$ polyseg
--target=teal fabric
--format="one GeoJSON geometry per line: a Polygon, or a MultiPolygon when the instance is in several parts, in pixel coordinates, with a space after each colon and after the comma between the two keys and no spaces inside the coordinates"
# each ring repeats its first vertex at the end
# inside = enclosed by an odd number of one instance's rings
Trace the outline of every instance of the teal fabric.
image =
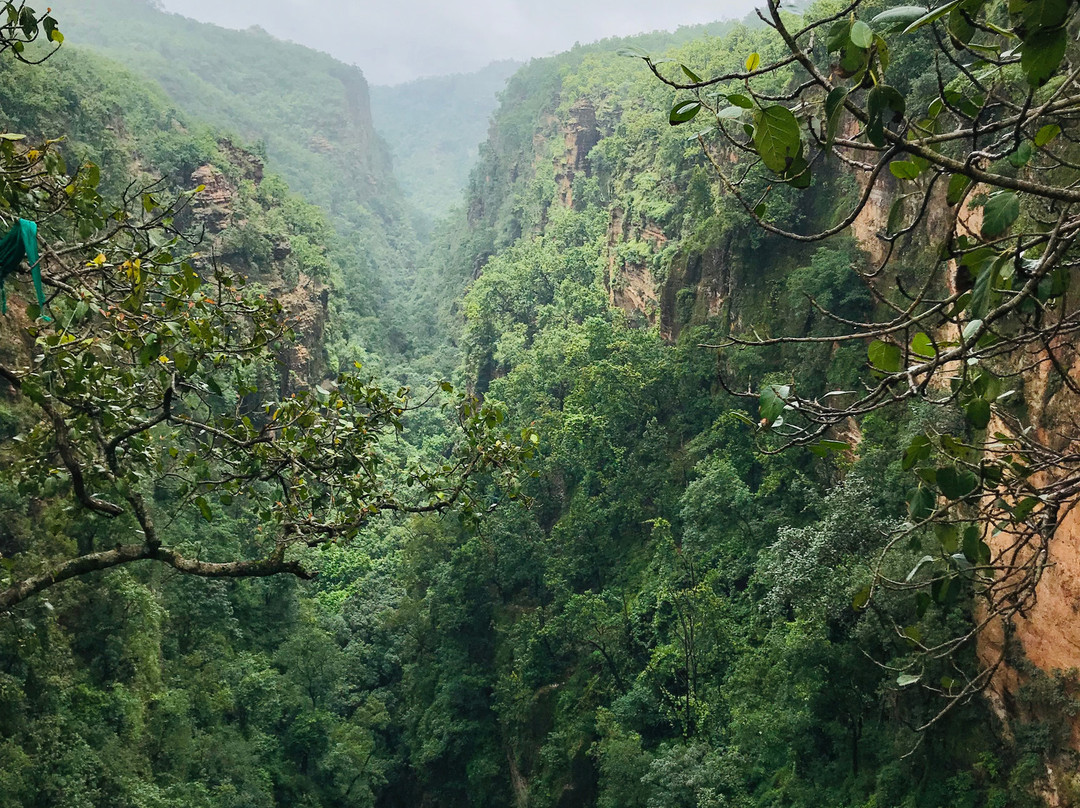
{"type": "Polygon", "coordinates": [[[7,276],[15,274],[24,258],[29,263],[38,304],[44,319],[49,320],[44,315],[46,301],[42,284],[37,239],[37,223],[20,218],[0,241],[0,312],[6,314],[7,310],[6,292],[4,288],[4,282],[7,276]]]}

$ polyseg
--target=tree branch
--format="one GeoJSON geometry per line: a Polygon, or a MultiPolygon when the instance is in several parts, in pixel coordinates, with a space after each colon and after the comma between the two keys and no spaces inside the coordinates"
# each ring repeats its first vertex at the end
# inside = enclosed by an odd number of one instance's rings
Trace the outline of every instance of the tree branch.
{"type": "Polygon", "coordinates": [[[40,592],[66,580],[93,572],[143,560],[151,560],[166,564],[186,574],[212,578],[236,578],[267,577],[280,574],[290,574],[305,580],[315,578],[314,573],[305,570],[298,561],[286,561],[279,551],[265,559],[214,563],[187,558],[174,549],[154,546],[150,544],[119,545],[114,549],[80,556],[58,564],[47,572],[21,581],[0,592],[0,612],[6,611],[40,592]]]}

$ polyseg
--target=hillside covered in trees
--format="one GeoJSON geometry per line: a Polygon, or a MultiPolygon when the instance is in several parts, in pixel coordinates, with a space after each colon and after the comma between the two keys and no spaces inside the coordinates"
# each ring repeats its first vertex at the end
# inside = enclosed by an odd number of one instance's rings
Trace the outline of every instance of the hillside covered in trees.
{"type": "Polygon", "coordinates": [[[358,69],[256,30],[233,32],[166,13],[142,0],[87,0],[45,15],[13,5],[0,44],[0,223],[35,220],[41,238],[42,302],[25,264],[6,279],[0,334],[0,808],[454,807],[585,808],[1012,808],[1078,805],[1076,562],[1075,354],[1076,104],[1075,3],[950,1],[937,8],[823,0],[793,14],[767,3],[761,17],[597,43],[480,73],[370,90],[358,69]]]}

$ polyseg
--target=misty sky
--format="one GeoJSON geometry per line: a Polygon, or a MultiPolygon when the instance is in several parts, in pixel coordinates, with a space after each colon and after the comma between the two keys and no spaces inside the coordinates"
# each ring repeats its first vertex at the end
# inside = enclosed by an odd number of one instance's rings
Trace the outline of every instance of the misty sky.
{"type": "Polygon", "coordinates": [[[276,36],[323,50],[346,62],[358,64],[373,84],[395,84],[421,76],[471,71],[501,58],[527,59],[567,49],[577,41],[588,42],[609,36],[624,35],[743,16],[761,0],[556,0],[317,0],[160,0],[168,10],[229,27],[244,28],[257,24],[276,36]]]}

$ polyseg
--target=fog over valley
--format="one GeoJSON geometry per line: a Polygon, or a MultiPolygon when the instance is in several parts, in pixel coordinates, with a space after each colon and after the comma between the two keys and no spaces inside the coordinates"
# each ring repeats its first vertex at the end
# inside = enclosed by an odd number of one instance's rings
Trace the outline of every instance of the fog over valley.
{"type": "Polygon", "coordinates": [[[451,0],[398,0],[389,3],[372,0],[330,0],[314,3],[303,0],[160,0],[163,8],[198,19],[240,29],[257,24],[276,36],[323,50],[346,62],[359,65],[372,84],[396,84],[420,77],[474,71],[493,61],[508,59],[523,60],[560,51],[580,42],[742,17],[755,7],[753,0],[666,0],[660,3],[649,0],[549,0],[540,4],[523,0],[451,0]]]}

